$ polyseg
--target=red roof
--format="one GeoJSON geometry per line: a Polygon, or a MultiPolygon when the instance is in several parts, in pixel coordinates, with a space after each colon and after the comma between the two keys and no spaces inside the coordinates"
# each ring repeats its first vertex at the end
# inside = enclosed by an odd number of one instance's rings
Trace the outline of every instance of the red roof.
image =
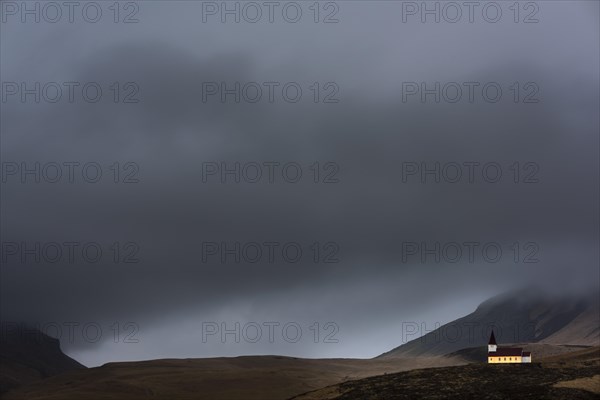
{"type": "Polygon", "coordinates": [[[490,352],[489,351],[488,356],[494,357],[493,356],[505,357],[514,356],[522,356],[523,354],[523,349],[521,348],[497,348],[497,352],[490,352]]]}

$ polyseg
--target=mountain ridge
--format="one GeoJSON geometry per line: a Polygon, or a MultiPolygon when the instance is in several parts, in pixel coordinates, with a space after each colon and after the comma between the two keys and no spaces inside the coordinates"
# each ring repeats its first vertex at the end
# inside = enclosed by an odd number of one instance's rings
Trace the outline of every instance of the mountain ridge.
{"type": "Polygon", "coordinates": [[[35,329],[13,324],[2,323],[2,331],[0,335],[0,394],[22,385],[36,382],[42,379],[63,373],[87,368],[62,352],[59,340],[51,337],[35,329]],[[9,327],[14,325],[15,329],[9,327]]]}
{"type": "Polygon", "coordinates": [[[600,306],[597,292],[585,293],[577,295],[554,295],[529,287],[500,294],[482,302],[472,313],[443,325],[427,334],[406,343],[378,356],[378,358],[395,357],[414,357],[446,355],[467,348],[486,346],[492,330],[494,330],[499,345],[514,343],[541,343],[557,345],[580,345],[589,346],[600,345],[600,306]]]}

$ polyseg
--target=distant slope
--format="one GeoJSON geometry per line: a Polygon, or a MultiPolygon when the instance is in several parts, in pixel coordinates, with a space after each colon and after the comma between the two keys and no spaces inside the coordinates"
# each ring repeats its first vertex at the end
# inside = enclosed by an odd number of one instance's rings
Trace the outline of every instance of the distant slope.
{"type": "Polygon", "coordinates": [[[0,394],[18,386],[69,371],[87,368],[64,354],[60,348],[59,341],[40,332],[31,330],[24,332],[20,330],[3,329],[0,338],[0,394]]]}
{"type": "Polygon", "coordinates": [[[598,399],[600,394],[600,347],[588,349],[568,355],[560,356],[553,362],[522,364],[491,365],[482,363],[451,367],[422,369],[384,375],[346,382],[303,394],[292,400],[380,400],[446,399],[517,400],[521,399],[552,400],[577,400],[598,399]]]}
{"type": "Polygon", "coordinates": [[[552,297],[533,290],[521,290],[500,295],[483,302],[474,312],[441,327],[421,337],[381,355],[380,357],[415,357],[444,355],[466,348],[486,346],[489,338],[489,333],[493,326],[499,345],[513,343],[542,343],[562,345],[570,344],[577,345],[600,345],[600,315],[597,294],[567,297],[552,297]]]}
{"type": "Polygon", "coordinates": [[[567,325],[541,341],[544,343],[559,344],[587,345],[592,346],[599,345],[600,329],[600,307],[597,302],[595,307],[591,307],[583,312],[579,315],[567,325]]]}
{"type": "Polygon", "coordinates": [[[153,398],[159,399],[256,400],[279,400],[347,380],[418,368],[465,364],[462,360],[448,357],[426,358],[411,360],[309,359],[275,356],[246,356],[231,358],[194,359],[171,359],[134,362],[111,363],[95,368],[63,374],[10,391],[3,399],[10,400],[20,399],[25,400],[57,399],[66,400],[122,399],[133,400],[153,398]]]}

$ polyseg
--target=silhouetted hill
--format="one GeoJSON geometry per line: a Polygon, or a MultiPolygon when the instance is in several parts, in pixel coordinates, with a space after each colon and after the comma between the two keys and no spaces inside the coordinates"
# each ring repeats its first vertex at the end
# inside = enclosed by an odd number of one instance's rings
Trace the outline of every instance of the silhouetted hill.
{"type": "Polygon", "coordinates": [[[65,372],[87,368],[66,355],[61,351],[59,341],[46,335],[39,331],[31,329],[13,329],[6,324],[2,324],[2,331],[0,335],[0,394],[23,384],[30,383],[65,372]]]}

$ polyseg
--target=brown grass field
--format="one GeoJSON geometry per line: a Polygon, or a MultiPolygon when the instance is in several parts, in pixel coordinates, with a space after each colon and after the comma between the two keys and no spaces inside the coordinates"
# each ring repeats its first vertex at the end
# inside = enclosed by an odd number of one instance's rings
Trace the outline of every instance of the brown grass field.
{"type": "Polygon", "coordinates": [[[106,364],[102,366],[58,375],[11,391],[4,398],[8,400],[74,399],[143,399],[280,400],[292,398],[300,400],[361,399],[446,399],[450,398],[473,399],[597,399],[598,374],[600,348],[585,348],[574,346],[537,345],[533,346],[540,362],[529,365],[488,365],[480,361],[471,363],[459,355],[423,358],[379,358],[367,360],[351,359],[304,359],[276,356],[256,356],[204,359],[170,359],[106,364]]]}
{"type": "Polygon", "coordinates": [[[461,358],[439,357],[416,359],[378,360],[340,359],[304,359],[275,356],[249,356],[245,357],[202,359],[168,359],[137,362],[111,363],[95,368],[58,375],[11,391],[3,399],[25,399],[29,400],[48,399],[74,400],[89,399],[199,399],[229,400],[234,399],[279,400],[312,390],[348,380],[418,368],[466,364],[461,358]]]}

